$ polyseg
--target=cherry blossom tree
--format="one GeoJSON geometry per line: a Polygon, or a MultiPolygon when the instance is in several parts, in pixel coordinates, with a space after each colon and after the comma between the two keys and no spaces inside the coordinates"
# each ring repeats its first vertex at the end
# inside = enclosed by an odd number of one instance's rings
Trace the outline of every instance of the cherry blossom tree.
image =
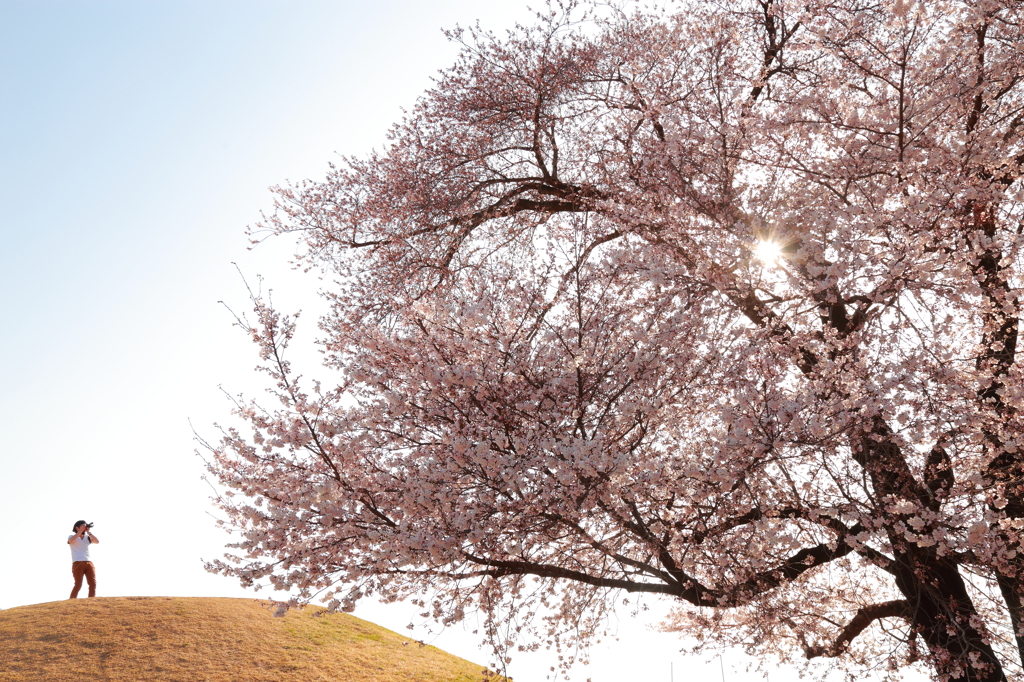
{"type": "Polygon", "coordinates": [[[1020,680],[1024,650],[1024,414],[1024,377],[1017,357],[1024,240],[1024,5],[1018,0],[696,0],[651,7],[627,3],[557,4],[507,35],[456,30],[462,54],[391,132],[383,151],[333,165],[326,179],[276,188],[276,209],[258,229],[297,235],[302,265],[324,272],[330,312],[320,321],[324,382],[308,384],[294,374],[285,355],[296,324],[257,295],[250,331],[281,406],[239,401],[240,422],[211,447],[210,470],[224,491],[217,501],[241,541],[212,570],[350,608],[362,597],[415,600],[433,620],[453,624],[475,613],[499,657],[518,647],[556,646],[567,666],[614,609],[670,599],[674,609],[664,627],[701,639],[701,646],[738,646],[787,661],[826,661],[853,672],[880,665],[893,674],[917,664],[940,680],[1020,680]]]}

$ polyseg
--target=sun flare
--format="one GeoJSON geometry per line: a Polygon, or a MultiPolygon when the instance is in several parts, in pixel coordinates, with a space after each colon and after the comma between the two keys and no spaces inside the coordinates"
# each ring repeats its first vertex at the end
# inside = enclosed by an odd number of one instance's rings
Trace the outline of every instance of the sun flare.
{"type": "Polygon", "coordinates": [[[753,254],[756,259],[767,265],[774,265],[781,255],[782,249],[781,245],[773,241],[765,240],[757,242],[753,249],[753,254]]]}

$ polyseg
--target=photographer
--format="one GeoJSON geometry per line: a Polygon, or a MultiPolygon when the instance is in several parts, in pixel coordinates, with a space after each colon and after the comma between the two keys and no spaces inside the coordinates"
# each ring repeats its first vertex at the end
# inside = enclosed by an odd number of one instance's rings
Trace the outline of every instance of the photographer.
{"type": "Polygon", "coordinates": [[[77,598],[82,585],[83,577],[87,580],[89,587],[88,597],[94,597],[96,593],[96,584],[95,569],[90,557],[90,544],[98,544],[99,540],[91,532],[92,524],[81,520],[74,523],[74,534],[68,537],[68,544],[71,548],[72,558],[72,571],[74,579],[74,587],[70,596],[71,600],[77,598]]]}

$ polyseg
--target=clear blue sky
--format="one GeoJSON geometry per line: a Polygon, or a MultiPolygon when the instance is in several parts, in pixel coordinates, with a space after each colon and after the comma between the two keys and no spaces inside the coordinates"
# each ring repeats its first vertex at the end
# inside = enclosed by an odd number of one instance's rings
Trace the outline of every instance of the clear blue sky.
{"type": "MultiPolygon", "coordinates": [[[[309,341],[320,282],[286,266],[293,244],[273,240],[250,252],[244,230],[272,203],[267,187],[289,180],[322,176],[334,154],[363,153],[382,142],[387,128],[456,54],[439,29],[477,21],[499,30],[529,16],[521,0],[480,3],[467,0],[287,1],[244,0],[0,1],[0,525],[0,608],[64,599],[70,589],[69,553],[65,540],[75,519],[93,520],[102,543],[94,549],[101,595],[250,596],[232,581],[205,573],[200,559],[219,556],[226,538],[216,531],[191,428],[214,438],[213,422],[229,418],[229,404],[218,387],[251,395],[261,390],[254,351],[218,301],[246,310],[246,297],[234,261],[251,280],[261,273],[283,309],[304,309],[309,341]]],[[[720,680],[720,666],[680,656],[677,638],[650,632],[651,621],[620,622],[621,642],[597,648],[593,664],[573,672],[573,681],[668,680],[672,662],[676,681],[720,680]]],[[[410,633],[475,661],[487,661],[471,636],[456,630],[433,636],[420,628],[410,633]]],[[[554,653],[518,657],[509,670],[518,682],[544,679],[554,653]]],[[[368,605],[356,613],[402,632],[414,609],[368,605]]],[[[726,656],[726,679],[753,679],[732,668],[739,655],[726,656]]],[[[770,679],[789,679],[793,674],[781,670],[770,679]]]]}

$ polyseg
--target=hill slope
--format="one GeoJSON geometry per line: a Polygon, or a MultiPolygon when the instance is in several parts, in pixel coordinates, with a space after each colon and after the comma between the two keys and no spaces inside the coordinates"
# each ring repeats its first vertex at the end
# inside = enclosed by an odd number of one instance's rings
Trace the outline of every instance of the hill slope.
{"type": "Polygon", "coordinates": [[[0,682],[78,682],[83,680],[113,682],[252,682],[289,681],[400,682],[481,682],[484,668],[347,614],[313,615],[322,610],[310,607],[275,619],[265,603],[246,599],[145,597],[118,597],[70,600],[0,610],[0,682]]]}

